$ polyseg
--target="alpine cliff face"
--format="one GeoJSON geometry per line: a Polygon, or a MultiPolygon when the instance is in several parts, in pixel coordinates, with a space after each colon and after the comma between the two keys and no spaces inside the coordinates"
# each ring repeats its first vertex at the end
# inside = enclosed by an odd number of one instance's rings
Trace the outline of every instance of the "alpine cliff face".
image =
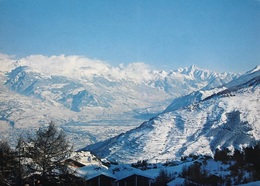
{"type": "Polygon", "coordinates": [[[6,56],[0,58],[0,82],[2,86],[0,93],[0,120],[2,128],[1,135],[6,138],[13,138],[21,133],[25,133],[49,122],[53,121],[67,133],[76,147],[82,147],[82,144],[91,144],[108,138],[129,130],[137,126],[144,121],[155,116],[163,110],[169,105],[172,99],[212,85],[219,86],[232,80],[239,76],[231,73],[216,73],[200,69],[195,66],[168,72],[162,71],[152,70],[146,65],[142,63],[135,63],[127,65],[121,65],[117,67],[113,67],[101,61],[88,59],[80,56],[53,56],[49,57],[38,55],[36,56],[29,56],[16,61],[6,56]],[[102,130],[97,130],[97,128],[102,128],[102,130]]]}
{"type": "Polygon", "coordinates": [[[260,109],[259,105],[260,95],[260,68],[258,67],[225,85],[209,90],[200,90],[184,96],[175,99],[172,103],[165,111],[134,129],[110,139],[93,145],[87,146],[84,150],[90,151],[100,158],[105,158],[111,161],[128,162],[135,162],[138,160],[148,160],[152,162],[171,160],[178,160],[183,156],[187,156],[191,154],[204,155],[213,155],[216,149],[227,148],[231,150],[249,146],[260,140],[260,109]]]}

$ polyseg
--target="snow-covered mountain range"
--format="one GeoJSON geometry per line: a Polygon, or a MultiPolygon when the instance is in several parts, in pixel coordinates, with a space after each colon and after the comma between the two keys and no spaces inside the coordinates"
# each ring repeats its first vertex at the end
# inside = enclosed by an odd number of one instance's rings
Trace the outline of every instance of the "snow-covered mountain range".
{"type": "Polygon", "coordinates": [[[84,150],[90,151],[101,158],[105,158],[111,161],[127,162],[130,163],[139,160],[148,160],[152,162],[171,160],[177,160],[184,156],[189,156],[190,154],[207,155],[212,156],[217,148],[240,149],[243,147],[249,146],[260,140],[260,65],[249,71],[231,82],[213,89],[202,89],[178,98],[174,99],[172,103],[159,115],[150,119],[138,127],[127,132],[102,142],[88,146],[84,150]]]}
{"type": "Polygon", "coordinates": [[[135,63],[114,67],[102,61],[90,59],[80,56],[54,56],[48,57],[40,55],[36,55],[30,56],[17,60],[8,55],[0,54],[0,117],[1,137],[11,140],[20,135],[52,121],[65,130],[76,147],[82,147],[83,144],[91,144],[108,138],[129,130],[139,125],[144,121],[155,116],[162,111],[170,104],[173,99],[200,89],[207,89],[224,84],[240,76],[232,73],[217,73],[201,69],[195,66],[173,70],[169,72],[154,70],[142,63],[135,63]]]}

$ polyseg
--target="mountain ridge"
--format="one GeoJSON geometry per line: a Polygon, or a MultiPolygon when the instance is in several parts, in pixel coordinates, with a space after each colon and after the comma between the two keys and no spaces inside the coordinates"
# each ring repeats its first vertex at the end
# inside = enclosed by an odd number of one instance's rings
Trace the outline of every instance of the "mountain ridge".
{"type": "Polygon", "coordinates": [[[240,149],[245,146],[250,146],[260,139],[259,117],[260,113],[259,103],[260,93],[260,78],[259,71],[252,70],[251,73],[243,74],[240,79],[218,88],[206,91],[201,90],[176,99],[164,112],[144,123],[138,127],[118,136],[96,144],[90,145],[82,149],[90,151],[97,156],[101,158],[105,158],[111,161],[128,162],[132,163],[138,160],[147,160],[153,162],[171,160],[178,160],[183,156],[187,156],[191,154],[199,154],[212,156],[215,150],[219,148],[240,149]],[[207,96],[202,96],[204,92],[207,96]],[[241,84],[237,85],[238,80],[241,84]]]}
{"type": "Polygon", "coordinates": [[[25,133],[34,128],[46,124],[52,120],[61,128],[66,131],[70,139],[78,148],[83,144],[91,144],[106,139],[133,128],[137,126],[142,122],[157,115],[169,105],[173,98],[189,93],[207,86],[210,82],[215,81],[217,85],[228,82],[239,77],[239,75],[230,73],[216,73],[206,70],[198,69],[192,72],[200,75],[205,78],[198,78],[191,74],[183,73],[179,73],[173,70],[169,72],[154,70],[143,63],[136,63],[114,67],[104,62],[97,60],[93,60],[79,56],[54,56],[48,57],[40,55],[36,55],[23,58],[17,61],[9,58],[4,59],[0,58],[0,82],[2,86],[0,93],[0,121],[4,127],[1,135],[6,138],[12,137],[11,133],[25,133]],[[99,131],[94,128],[102,126],[103,130],[99,131]]]}

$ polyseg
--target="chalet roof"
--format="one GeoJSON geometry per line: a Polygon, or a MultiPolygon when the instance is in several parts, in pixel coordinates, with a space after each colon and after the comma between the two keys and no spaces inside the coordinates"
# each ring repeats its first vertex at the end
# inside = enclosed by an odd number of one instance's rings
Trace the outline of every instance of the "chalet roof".
{"type": "Polygon", "coordinates": [[[87,177],[86,180],[90,180],[99,176],[103,176],[102,175],[113,179],[116,180],[116,177],[112,174],[108,172],[98,172],[93,174],[92,174],[87,177]]]}
{"type": "Polygon", "coordinates": [[[117,180],[115,181],[119,181],[125,179],[134,175],[140,176],[143,177],[150,179],[154,179],[154,176],[149,175],[138,169],[133,169],[131,170],[123,171],[119,171],[121,172],[117,174],[117,180]]]}

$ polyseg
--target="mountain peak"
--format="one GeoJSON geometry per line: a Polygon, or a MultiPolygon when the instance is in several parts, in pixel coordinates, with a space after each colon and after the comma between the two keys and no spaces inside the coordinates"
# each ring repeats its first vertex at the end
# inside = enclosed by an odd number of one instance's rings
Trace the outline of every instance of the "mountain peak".
{"type": "Polygon", "coordinates": [[[186,67],[182,69],[178,69],[178,73],[179,72],[186,75],[192,76],[196,76],[196,74],[200,74],[204,73],[211,74],[208,72],[210,72],[209,70],[205,70],[200,68],[194,64],[189,67],[186,67]]]}
{"type": "Polygon", "coordinates": [[[186,73],[191,74],[198,70],[202,70],[194,64],[189,67],[186,67],[184,70],[186,73]]]}
{"type": "Polygon", "coordinates": [[[198,70],[200,68],[198,67],[194,64],[192,65],[187,69],[192,70],[198,70]]]}

